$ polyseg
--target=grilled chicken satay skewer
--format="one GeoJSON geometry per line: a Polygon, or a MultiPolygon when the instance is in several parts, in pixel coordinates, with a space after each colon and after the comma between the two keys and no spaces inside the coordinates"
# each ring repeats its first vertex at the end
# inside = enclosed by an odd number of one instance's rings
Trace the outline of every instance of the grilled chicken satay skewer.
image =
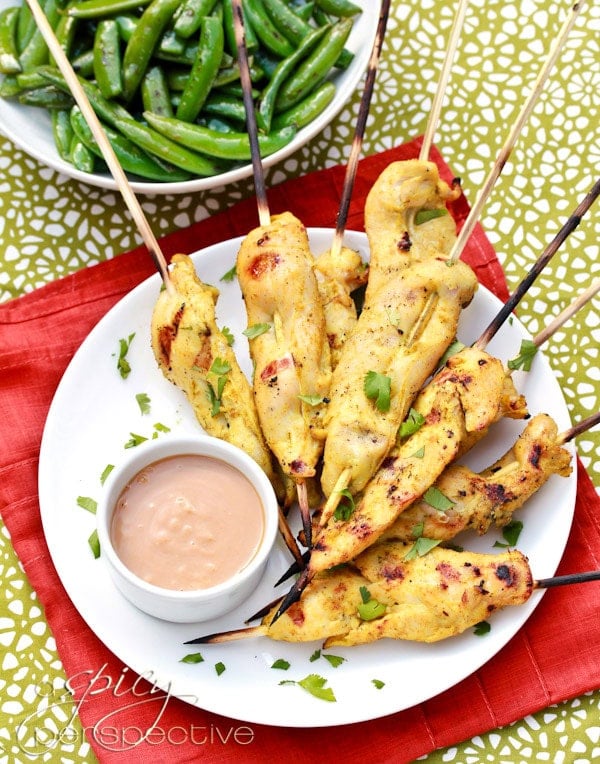
{"type": "MultiPolygon", "coordinates": [[[[399,273],[402,279],[410,269],[405,265],[410,258],[421,260],[426,252],[425,270],[431,273],[431,251],[420,238],[434,231],[438,252],[451,249],[446,261],[457,265],[464,246],[531,110],[580,10],[578,5],[567,20],[539,74],[536,85],[527,100],[488,178],[458,237],[453,241],[447,230],[437,230],[444,217],[429,222],[427,232],[414,224],[415,201],[423,191],[423,179],[429,170],[428,162],[396,163],[385,170],[369,196],[365,210],[365,224],[371,248],[371,267],[363,312],[334,372],[326,424],[327,430],[321,486],[328,499],[320,520],[324,524],[335,510],[342,488],[354,493],[361,490],[391,447],[397,426],[406,414],[411,400],[445,351],[433,342],[417,348],[403,344],[399,355],[407,359],[400,376],[387,358],[387,370],[380,358],[373,358],[374,364],[370,370],[390,379],[392,415],[381,417],[363,393],[364,367],[377,332],[385,331],[386,324],[376,324],[370,311],[392,303],[385,291],[399,273]],[[398,257],[398,242],[404,242],[410,254],[398,257]],[[364,327],[364,339],[359,333],[364,327]],[[432,367],[427,370],[426,359],[432,367]]],[[[435,317],[428,315],[438,299],[438,292],[434,288],[427,293],[418,318],[424,340],[439,333],[435,317]]],[[[377,336],[380,349],[386,338],[377,336]]],[[[422,268],[417,265],[416,272],[422,274],[422,268]]]]}
{"type": "Polygon", "coordinates": [[[202,636],[185,644],[221,643],[259,636],[295,643],[325,640],[322,648],[370,643],[383,638],[431,643],[459,635],[506,607],[520,605],[528,601],[534,590],[600,580],[600,570],[535,580],[526,557],[519,551],[505,551],[498,554],[463,552],[437,547],[420,557],[410,557],[411,544],[399,542],[384,542],[371,547],[350,565],[322,573],[311,582],[302,601],[294,604],[283,617],[274,620],[275,604],[263,619],[261,625],[202,636]]]}
{"type": "Polygon", "coordinates": [[[307,233],[302,223],[289,212],[270,217],[257,141],[256,130],[240,0],[234,0],[233,5],[236,40],[253,158],[260,226],[245,237],[238,252],[237,274],[247,310],[250,353],[254,362],[254,394],[262,431],[282,470],[296,484],[301,515],[306,537],[310,544],[311,523],[306,481],[315,475],[323,444],[322,417],[330,382],[330,361],[323,309],[320,300],[307,233]]]}
{"type": "Polygon", "coordinates": [[[75,100],[87,122],[100,149],[140,235],[151,256],[167,290],[172,290],[166,261],[154,234],[104,130],[85,93],[70,62],[37,0],[26,0],[36,24],[42,35],[75,100]]]}
{"type": "MultiPolygon", "coordinates": [[[[420,498],[440,477],[446,468],[483,438],[492,424],[504,416],[525,416],[524,402],[515,392],[511,380],[511,368],[507,372],[500,361],[479,348],[464,348],[449,358],[445,366],[420,393],[414,404],[414,411],[421,420],[420,427],[394,447],[382,466],[360,495],[348,517],[334,515],[320,530],[314,543],[308,563],[276,612],[276,618],[301,597],[304,589],[316,573],[350,561],[378,540],[407,508],[420,498]]],[[[553,324],[555,330],[573,313],[568,307],[553,324]]],[[[539,346],[539,337],[531,341],[535,348],[539,346]]],[[[587,289],[587,300],[596,290],[587,289]]],[[[574,302],[581,306],[583,299],[577,298],[574,302]]],[[[545,330],[542,338],[547,339],[549,335],[545,330]]]]}
{"type": "Polygon", "coordinates": [[[359,253],[343,245],[343,241],[367,120],[389,14],[390,0],[382,1],[376,35],[367,69],[365,84],[361,98],[357,122],[347,165],[336,222],[335,234],[330,250],[318,256],[315,262],[315,270],[320,293],[324,308],[332,370],[336,366],[345,340],[352,330],[357,320],[357,309],[350,293],[366,283],[368,272],[360,257],[359,253]]]}

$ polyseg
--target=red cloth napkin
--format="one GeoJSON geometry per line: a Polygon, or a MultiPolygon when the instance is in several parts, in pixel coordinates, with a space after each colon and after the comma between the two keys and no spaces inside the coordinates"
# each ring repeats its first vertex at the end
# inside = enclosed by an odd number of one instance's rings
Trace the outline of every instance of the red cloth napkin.
{"type": "MultiPolygon", "coordinates": [[[[156,719],[156,708],[131,707],[131,696],[106,691],[84,701],[78,712],[99,760],[108,764],[154,761],[265,762],[284,756],[288,761],[407,762],[438,747],[447,746],[508,723],[557,702],[600,687],[600,638],[597,585],[591,584],[550,590],[525,626],[495,658],[457,686],[412,709],[369,722],[335,728],[297,729],[252,725],[251,737],[237,742],[230,736],[243,725],[171,699],[160,719],[159,729],[172,736],[159,744],[159,735],[122,753],[109,751],[105,741],[93,738],[93,725],[119,709],[118,726],[150,729],[156,719]],[[207,729],[210,739],[183,742],[191,727],[207,729]]],[[[111,261],[96,265],[0,307],[0,507],[18,556],[45,609],[68,678],[95,669],[116,683],[124,668],[87,627],[70,602],[56,574],[42,532],[37,493],[37,468],[42,428],[52,397],[70,358],[94,325],[126,293],[154,270],[143,247],[111,261]]],[[[333,227],[345,170],[339,166],[285,183],[269,191],[271,211],[291,210],[307,225],[333,227]]],[[[574,528],[560,569],[561,573],[600,568],[600,499],[580,464],[574,528]]],[[[191,252],[209,244],[244,233],[257,225],[256,203],[250,198],[224,213],[166,237],[162,242],[165,253],[191,252]]],[[[419,140],[361,161],[347,228],[363,230],[363,199],[377,177],[390,161],[418,156],[419,140]]],[[[506,283],[494,252],[482,231],[477,229],[464,256],[487,287],[505,299],[506,283]]],[[[453,211],[460,222],[468,211],[465,199],[456,203],[453,211]]],[[[432,154],[447,181],[452,175],[437,153],[432,154]]]]}

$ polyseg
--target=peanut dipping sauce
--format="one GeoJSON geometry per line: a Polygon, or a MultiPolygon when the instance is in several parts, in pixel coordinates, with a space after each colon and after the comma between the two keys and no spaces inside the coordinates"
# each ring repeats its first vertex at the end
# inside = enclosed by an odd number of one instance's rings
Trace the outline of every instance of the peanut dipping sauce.
{"type": "Polygon", "coordinates": [[[141,470],[129,483],[118,498],[111,524],[111,538],[117,554],[123,563],[143,580],[166,589],[179,590],[203,589],[217,585],[232,577],[250,562],[258,549],[265,527],[264,511],[260,498],[248,479],[237,469],[216,458],[191,454],[170,457],[157,461],[141,470]]]}

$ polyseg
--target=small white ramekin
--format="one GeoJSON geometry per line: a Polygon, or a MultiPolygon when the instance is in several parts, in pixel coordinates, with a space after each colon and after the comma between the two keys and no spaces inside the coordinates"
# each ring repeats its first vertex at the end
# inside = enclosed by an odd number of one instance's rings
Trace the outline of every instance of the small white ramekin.
{"type": "Polygon", "coordinates": [[[200,435],[191,437],[166,434],[155,440],[145,442],[127,452],[122,462],[112,470],[105,483],[103,493],[97,508],[97,528],[101,554],[118,589],[133,605],[150,615],[173,622],[199,622],[216,618],[236,608],[254,591],[262,576],[270,553],[276,540],[278,527],[278,506],[273,487],[262,469],[242,450],[216,438],[200,435]],[[224,582],[209,588],[183,591],[164,588],[148,583],[130,570],[120,559],[111,541],[110,529],[113,512],[123,488],[143,468],[164,458],[186,454],[207,456],[222,460],[240,471],[252,484],[262,503],[264,514],[264,530],[259,547],[252,559],[243,569],[224,582]]]}

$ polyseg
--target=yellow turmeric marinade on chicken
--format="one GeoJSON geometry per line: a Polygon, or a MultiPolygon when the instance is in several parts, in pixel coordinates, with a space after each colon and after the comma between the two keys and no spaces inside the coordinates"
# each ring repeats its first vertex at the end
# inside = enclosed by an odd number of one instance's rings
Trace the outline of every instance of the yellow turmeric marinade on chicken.
{"type": "Polygon", "coordinates": [[[410,404],[454,338],[462,309],[470,303],[477,288],[477,280],[471,269],[461,260],[448,267],[446,259],[455,238],[455,225],[445,206],[445,202],[456,197],[456,192],[439,179],[437,168],[433,163],[412,160],[392,164],[382,174],[369,194],[365,211],[365,223],[371,249],[371,262],[364,306],[356,325],[347,338],[332,377],[330,400],[326,417],[327,440],[324,451],[321,485],[327,498],[341,487],[356,493],[363,489],[393,445],[398,428],[408,412],[410,404]],[[381,406],[365,393],[365,384],[369,374],[389,384],[389,399],[381,406]],[[428,220],[419,224],[417,213],[428,213],[428,220]],[[391,226],[394,235],[387,236],[391,226]]]}
{"type": "Polygon", "coordinates": [[[227,339],[216,324],[215,307],[219,292],[216,288],[201,281],[196,274],[193,262],[188,256],[179,254],[172,258],[173,267],[170,276],[173,289],[161,291],[154,308],[151,323],[151,339],[153,352],[160,368],[165,376],[185,393],[200,424],[207,433],[240,447],[258,463],[276,486],[280,481],[274,472],[272,456],[262,435],[250,384],[241,369],[227,339]]]}

